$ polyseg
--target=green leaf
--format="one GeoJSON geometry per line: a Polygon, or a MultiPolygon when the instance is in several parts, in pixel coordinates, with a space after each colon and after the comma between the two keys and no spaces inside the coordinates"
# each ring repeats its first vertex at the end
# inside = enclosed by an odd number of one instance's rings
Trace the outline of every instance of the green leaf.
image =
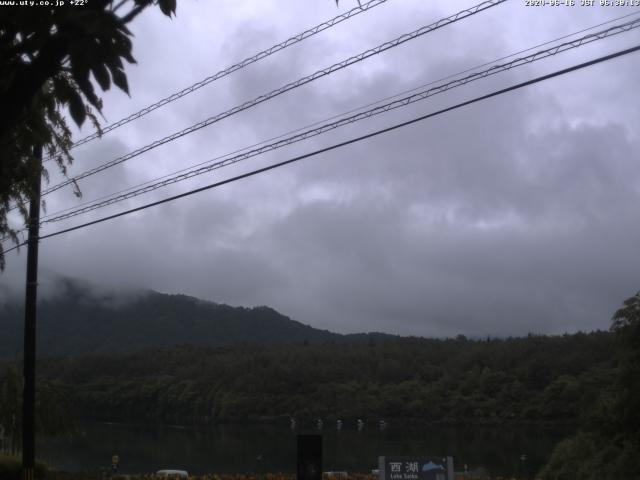
{"type": "Polygon", "coordinates": [[[73,193],[77,198],[81,198],[82,196],[82,192],[76,180],[75,179],[71,179],[72,181],[73,189],[73,193]]]}
{"type": "Polygon", "coordinates": [[[176,0],[158,0],[158,4],[163,14],[170,17],[171,17],[172,12],[175,16],[176,6],[176,0]]]}
{"type": "Polygon", "coordinates": [[[129,95],[128,81],[126,75],[123,70],[116,68],[112,68],[111,71],[113,83],[126,93],[129,95]]]}
{"type": "Polygon", "coordinates": [[[94,90],[93,85],[90,81],[86,80],[87,81],[78,82],[78,86],[89,102],[93,106],[100,112],[102,108],[102,103],[100,98],[96,95],[94,90]]]}
{"type": "Polygon", "coordinates": [[[82,125],[86,117],[86,111],[84,103],[82,99],[79,94],[74,90],[69,99],[69,110],[72,117],[75,122],[78,126],[82,125]]]}
{"type": "MultiPolygon", "coordinates": [[[[119,55],[112,49],[110,48],[105,51],[105,60],[107,67],[111,70],[115,67],[122,69],[124,68],[122,61],[119,55]]],[[[135,63],[135,59],[134,62],[130,63],[135,63]]]]}
{"type": "Polygon", "coordinates": [[[131,55],[132,47],[132,42],[128,37],[124,35],[119,34],[112,39],[112,51],[120,57],[125,58],[129,63],[134,64],[136,63],[135,58],[131,55]]]}
{"type": "Polygon", "coordinates": [[[92,67],[92,71],[94,76],[96,80],[104,92],[110,88],[110,79],[108,71],[103,63],[98,63],[92,67]]]}
{"type": "Polygon", "coordinates": [[[59,102],[64,103],[69,103],[74,91],[65,78],[60,76],[53,77],[54,92],[55,90],[55,96],[59,102]]]}
{"type": "Polygon", "coordinates": [[[69,105],[69,110],[74,121],[79,125],[83,123],[86,116],[86,108],[83,100],[76,87],[63,75],[60,75],[53,78],[54,94],[56,98],[60,103],[69,105]]]}

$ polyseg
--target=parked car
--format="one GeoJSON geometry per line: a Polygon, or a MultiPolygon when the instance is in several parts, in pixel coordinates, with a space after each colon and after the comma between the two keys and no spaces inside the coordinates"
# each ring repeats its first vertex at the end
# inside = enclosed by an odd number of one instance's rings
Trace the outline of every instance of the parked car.
{"type": "Polygon", "coordinates": [[[159,478],[174,479],[185,479],[189,477],[188,472],[183,470],[169,469],[164,469],[156,472],[155,476],[159,478]]]}

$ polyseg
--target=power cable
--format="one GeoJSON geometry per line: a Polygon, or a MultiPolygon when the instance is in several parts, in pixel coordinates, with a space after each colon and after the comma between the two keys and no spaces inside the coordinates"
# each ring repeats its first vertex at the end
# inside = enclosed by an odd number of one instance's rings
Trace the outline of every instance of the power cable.
{"type": "MultiPolygon", "coordinates": [[[[48,234],[40,236],[39,240],[49,238],[97,224],[182,198],[262,173],[311,157],[380,135],[463,107],[559,76],[619,57],[639,51],[640,45],[623,50],[541,76],[493,92],[422,116],[342,142],[274,164],[183,193],[125,211],[48,234]]],[[[24,242],[5,251],[7,253],[24,245],[24,242]]]]}
{"type": "Polygon", "coordinates": [[[64,213],[114,197],[139,188],[174,176],[187,171],[253,148],[285,137],[294,133],[300,132],[321,124],[387,101],[419,90],[424,88],[478,69],[532,50],[577,35],[631,16],[639,15],[640,11],[632,13],[611,19],[584,29],[542,43],[499,58],[429,82],[375,101],[323,119],[304,126],[238,149],[205,161],[135,185],[107,195],[72,206],[44,216],[44,219],[64,213]]]}
{"type": "Polygon", "coordinates": [[[473,7],[461,11],[451,16],[439,20],[431,24],[420,28],[410,33],[404,34],[392,40],[313,73],[265,94],[259,96],[230,109],[156,141],[127,154],[84,172],[42,191],[43,196],[90,176],[117,165],[148,151],[217,122],[223,119],[276,97],[282,94],[366,59],[448,25],[503,3],[508,0],[487,0],[473,7]]]}
{"type": "Polygon", "coordinates": [[[112,196],[105,200],[92,202],[90,205],[52,214],[47,219],[43,219],[42,224],[57,222],[135,197],[181,181],[189,179],[239,162],[258,155],[284,147],[350,124],[423,100],[435,95],[480,79],[537,61],[590,43],[640,27],[640,18],[635,20],[558,45],[548,49],[539,51],[524,57],[517,58],[505,64],[495,65],[488,69],[408,96],[351,116],[297,134],[203,167],[197,168],[181,174],[163,179],[123,194],[112,196]]]}
{"type": "MultiPolygon", "coordinates": [[[[180,173],[187,171],[229,156],[286,136],[292,133],[300,132],[322,123],[363,109],[420,89],[463,74],[494,63],[532,50],[541,46],[547,45],[631,16],[637,16],[639,12],[632,13],[618,17],[548,41],[508,55],[500,58],[430,82],[368,104],[291,131],[234,151],[163,176],[96,199],[73,206],[45,216],[41,224],[58,221],[73,215],[57,218],[68,212],[79,214],[84,213],[134,197],[169,184],[199,175],[223,166],[206,169],[193,170],[182,178],[178,178],[164,182],[160,182],[175,176],[180,173]],[[153,188],[141,188],[154,183],[159,186],[153,188]]],[[[591,34],[575,41],[584,45],[589,37],[596,40],[627,31],[637,26],[637,22],[633,21],[591,34]]],[[[2,242],[10,238],[6,236],[0,240],[2,242]]],[[[24,232],[26,227],[17,231],[17,233],[24,232]]],[[[537,52],[535,56],[549,52],[537,52]]],[[[482,75],[483,71],[474,75],[482,75]]],[[[565,46],[561,45],[556,48],[565,46]]],[[[581,45],[573,45],[576,47],[581,45]]]]}
{"type": "MultiPolygon", "coordinates": [[[[374,8],[389,0],[372,0],[346,12],[285,40],[247,58],[183,89],[113,123],[102,128],[101,134],[93,133],[73,143],[72,148],[85,144],[107,133],[142,117],[153,111],[179,99],[205,86],[249,65],[257,62],[275,53],[285,49],[349,19],[374,8]]],[[[44,161],[52,160],[51,156],[44,161]]]]}

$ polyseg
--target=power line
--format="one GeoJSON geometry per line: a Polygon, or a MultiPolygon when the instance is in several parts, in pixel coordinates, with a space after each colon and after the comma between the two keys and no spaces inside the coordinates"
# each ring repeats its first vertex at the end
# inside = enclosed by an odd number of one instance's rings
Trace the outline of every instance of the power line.
{"type": "MultiPolygon", "coordinates": [[[[629,17],[639,15],[639,12],[633,12],[580,30],[507,55],[499,58],[429,82],[421,85],[349,110],[295,129],[245,147],[237,149],[209,160],[205,161],[141,183],[110,194],[63,209],[43,217],[45,219],[78,209],[85,206],[94,205],[104,200],[111,199],[122,194],[128,193],[148,185],[171,177],[187,171],[253,148],[285,137],[294,133],[300,132],[321,124],[344,116],[401,96],[412,93],[424,88],[495,63],[550,44],[629,17]]],[[[0,240],[4,241],[7,237],[0,240]]]]}
{"type": "MultiPolygon", "coordinates": [[[[68,212],[79,214],[84,213],[131,198],[181,180],[193,177],[221,167],[194,170],[185,175],[186,178],[177,178],[166,182],[161,181],[198,167],[269,142],[283,138],[293,133],[300,132],[328,121],[401,96],[435,84],[440,82],[497,62],[576,35],[632,16],[637,16],[639,12],[632,13],[611,19],[606,21],[525,49],[444,77],[368,104],[330,117],[257,143],[228,153],[215,158],[142,183],[126,189],[49,214],[44,217],[42,223],[55,222],[74,215],[57,218],[68,212]],[[141,188],[155,183],[160,185],[154,188],[141,188]]],[[[633,29],[637,27],[637,21],[632,21],[624,24],[615,26],[603,31],[597,32],[556,47],[554,49],[577,42],[574,47],[633,29]]],[[[535,56],[548,53],[548,51],[537,52],[535,56]]],[[[7,236],[0,239],[1,243],[11,237],[7,236]]],[[[482,71],[471,76],[482,75],[482,71]]],[[[532,61],[539,60],[544,57],[538,57],[532,61]]],[[[26,227],[16,232],[26,231],[26,227]]],[[[558,50],[551,54],[560,53],[558,50]]],[[[494,65],[492,69],[499,67],[494,65]]],[[[517,59],[521,61],[525,59],[517,59]]],[[[472,81],[479,78],[469,80],[472,81]]]]}
{"type": "Polygon", "coordinates": [[[545,50],[538,51],[528,56],[517,58],[504,64],[494,65],[490,68],[408,96],[351,116],[313,128],[284,139],[245,152],[209,165],[194,169],[184,173],[166,178],[128,192],[113,196],[105,200],[92,202],[90,205],[53,214],[43,220],[41,224],[57,222],[135,197],[169,185],[225,167],[264,153],[275,150],[288,145],[302,141],[341,127],[350,124],[423,100],[435,95],[486,77],[531,63],[615,35],[640,27],[640,18],[561,44],[545,50]]]}
{"type": "Polygon", "coordinates": [[[44,190],[42,194],[44,196],[79,180],[90,176],[117,165],[157,147],[203,128],[242,111],[274,98],[282,94],[366,59],[448,25],[503,3],[508,0],[487,0],[473,7],[461,11],[451,16],[439,20],[431,24],[420,28],[410,33],[404,34],[392,40],[313,73],[265,94],[243,103],[231,109],[204,120],[189,127],[158,140],[127,154],[105,163],[44,190]]]}
{"type": "MultiPolygon", "coordinates": [[[[285,49],[349,19],[374,8],[389,0],[372,0],[366,3],[302,32],[268,48],[189,86],[146,107],[103,128],[101,133],[104,134],[144,116],[151,112],[183,97],[205,86],[249,65],[257,62],[275,53],[285,49]]],[[[80,146],[102,136],[96,132],[85,137],[73,143],[72,148],[80,146]]],[[[51,156],[45,160],[51,160],[51,156]]]]}
{"type": "MultiPolygon", "coordinates": [[[[493,92],[419,117],[326,147],[274,164],[183,193],[112,215],[78,225],[38,237],[44,239],[53,237],[140,211],[162,204],[166,203],[243,179],[305,159],[386,133],[451,111],[513,91],[556,77],[632,53],[640,51],[640,45],[633,47],[604,56],[526,81],[493,92]]],[[[7,253],[24,245],[23,243],[4,251],[7,253]]]]}
{"type": "Polygon", "coordinates": [[[313,126],[327,120],[340,117],[363,109],[406,94],[414,92],[423,88],[448,79],[453,78],[472,71],[515,56],[552,43],[592,30],[601,26],[633,16],[640,15],[639,10],[619,17],[614,18],[581,30],[556,38],[510,54],[488,62],[468,68],[460,72],[454,73],[430,82],[404,91],[382,99],[375,101],[363,106],[336,115],[308,126],[313,126]]]}

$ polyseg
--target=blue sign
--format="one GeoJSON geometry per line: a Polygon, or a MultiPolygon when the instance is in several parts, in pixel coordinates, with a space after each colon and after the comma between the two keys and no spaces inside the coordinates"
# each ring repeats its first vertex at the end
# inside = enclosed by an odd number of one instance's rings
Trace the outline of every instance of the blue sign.
{"type": "Polygon", "coordinates": [[[381,456],[379,459],[379,480],[454,480],[453,467],[453,461],[452,457],[387,457],[381,456]]]}

